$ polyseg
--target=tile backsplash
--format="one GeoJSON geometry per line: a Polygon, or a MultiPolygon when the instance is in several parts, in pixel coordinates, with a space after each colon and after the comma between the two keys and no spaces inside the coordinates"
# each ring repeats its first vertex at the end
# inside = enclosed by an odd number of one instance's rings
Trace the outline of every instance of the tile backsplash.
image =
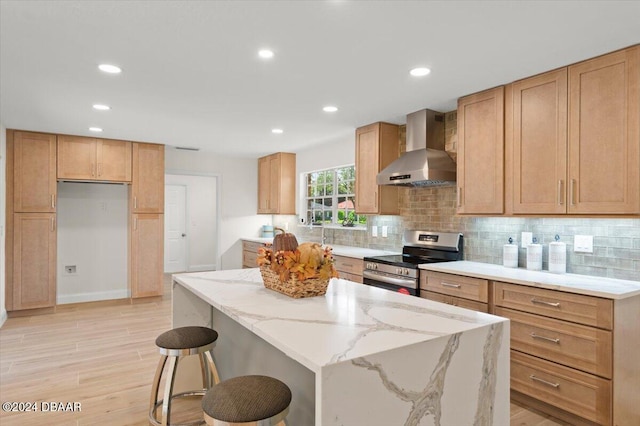
{"type": "MultiPolygon", "coordinates": [[[[403,188],[401,192],[401,214],[397,216],[368,216],[367,230],[339,229],[325,229],[326,243],[402,251],[402,230],[409,229],[448,232],[462,232],[464,236],[464,259],[502,265],[502,249],[510,236],[519,243],[521,232],[528,231],[543,244],[543,270],[548,270],[548,243],[553,242],[556,234],[567,244],[567,272],[587,275],[634,280],[640,280],[640,219],[634,218],[610,219],[542,217],[532,218],[506,217],[469,217],[456,215],[456,187],[403,188]],[[573,248],[574,235],[593,235],[593,253],[574,253],[573,248]],[[388,226],[388,238],[381,238],[381,226],[388,226]],[[378,226],[378,237],[372,237],[372,226],[378,226]]],[[[296,227],[293,231],[303,239],[321,241],[321,228],[296,227]]],[[[526,267],[526,249],[519,248],[519,267],[526,267]]]]}

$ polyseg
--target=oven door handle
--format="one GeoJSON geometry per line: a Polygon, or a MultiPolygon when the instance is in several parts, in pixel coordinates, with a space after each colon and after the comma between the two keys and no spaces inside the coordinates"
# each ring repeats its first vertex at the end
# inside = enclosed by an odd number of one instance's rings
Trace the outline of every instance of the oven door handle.
{"type": "Polygon", "coordinates": [[[417,283],[415,279],[408,279],[398,278],[387,275],[385,275],[367,270],[363,270],[363,277],[388,284],[394,285],[400,287],[405,287],[415,289],[417,288],[417,283]]]}

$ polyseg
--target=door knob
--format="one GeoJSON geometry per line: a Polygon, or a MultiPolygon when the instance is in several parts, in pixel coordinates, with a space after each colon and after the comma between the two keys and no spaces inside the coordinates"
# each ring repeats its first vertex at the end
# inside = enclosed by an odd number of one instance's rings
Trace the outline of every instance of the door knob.
{"type": "Polygon", "coordinates": [[[181,236],[184,237],[187,235],[184,233],[182,233],[181,236]]]}

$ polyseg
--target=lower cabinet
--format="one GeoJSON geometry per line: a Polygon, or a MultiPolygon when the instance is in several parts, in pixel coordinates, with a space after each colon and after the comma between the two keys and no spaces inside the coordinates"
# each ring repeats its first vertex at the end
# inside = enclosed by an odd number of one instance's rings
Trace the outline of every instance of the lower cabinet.
{"type": "Polygon", "coordinates": [[[242,244],[243,248],[242,257],[242,268],[253,268],[258,267],[257,262],[258,250],[263,247],[265,247],[264,243],[249,241],[243,241],[242,244]]]}
{"type": "Polygon", "coordinates": [[[13,213],[13,293],[12,297],[13,310],[19,310],[52,307],[56,305],[56,252],[57,248],[56,227],[56,213],[13,213]]]}
{"type": "Polygon", "coordinates": [[[362,259],[349,257],[346,256],[334,255],[334,266],[339,275],[339,278],[344,279],[358,283],[363,283],[363,277],[362,275],[364,267],[364,263],[362,259]]]}
{"type": "Polygon", "coordinates": [[[420,276],[420,297],[444,303],[482,312],[489,312],[488,299],[489,301],[489,287],[488,280],[429,271],[421,271],[420,276]]]}
{"type": "Polygon", "coordinates": [[[131,298],[137,298],[155,296],[163,295],[163,267],[164,255],[163,251],[164,241],[164,214],[133,214],[131,227],[130,278],[131,298]]]}

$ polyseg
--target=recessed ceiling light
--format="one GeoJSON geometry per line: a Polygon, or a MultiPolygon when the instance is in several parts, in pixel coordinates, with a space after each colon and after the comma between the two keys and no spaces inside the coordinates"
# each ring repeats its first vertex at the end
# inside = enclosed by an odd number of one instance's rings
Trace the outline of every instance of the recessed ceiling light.
{"type": "Polygon", "coordinates": [[[418,67],[411,70],[410,69],[410,74],[413,76],[425,76],[427,75],[432,71],[428,68],[422,67],[418,67]]]}
{"type": "Polygon", "coordinates": [[[274,52],[268,49],[263,49],[259,51],[258,54],[261,58],[266,59],[272,58],[274,56],[274,52]]]}
{"type": "Polygon", "coordinates": [[[283,133],[283,129],[275,128],[271,130],[273,132],[271,133],[277,134],[281,134],[283,133]]]}
{"type": "Polygon", "coordinates": [[[117,74],[121,73],[122,69],[119,67],[114,65],[108,64],[99,64],[99,69],[104,72],[113,74],[117,74]]]}
{"type": "Polygon", "coordinates": [[[339,109],[337,107],[333,106],[325,106],[324,108],[323,106],[323,111],[328,112],[335,112],[339,109]]]}
{"type": "Polygon", "coordinates": [[[108,110],[112,109],[111,108],[110,106],[101,104],[94,104],[93,107],[94,109],[103,111],[108,110]]]}
{"type": "Polygon", "coordinates": [[[103,130],[102,128],[96,127],[89,127],[89,131],[96,132],[102,132],[103,130]]]}

